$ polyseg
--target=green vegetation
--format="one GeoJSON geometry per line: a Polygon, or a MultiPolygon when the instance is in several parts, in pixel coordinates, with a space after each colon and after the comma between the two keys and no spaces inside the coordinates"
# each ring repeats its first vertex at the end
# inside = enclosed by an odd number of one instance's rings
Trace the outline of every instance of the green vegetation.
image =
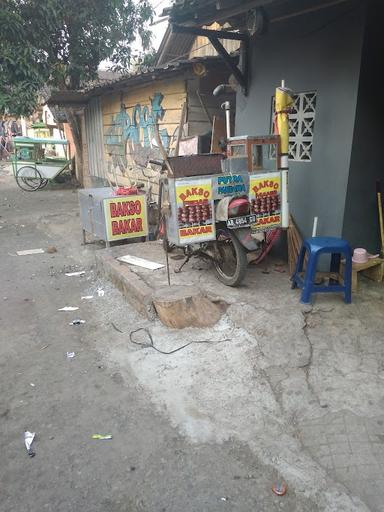
{"type": "Polygon", "coordinates": [[[99,63],[104,60],[110,61],[112,69],[121,71],[126,70],[137,57],[131,52],[132,44],[136,38],[140,36],[144,50],[150,47],[150,33],[146,26],[152,15],[152,8],[147,0],[0,0],[0,113],[6,111],[13,115],[30,115],[35,109],[39,90],[46,84],[58,90],[76,90],[85,82],[96,78],[99,63]]]}

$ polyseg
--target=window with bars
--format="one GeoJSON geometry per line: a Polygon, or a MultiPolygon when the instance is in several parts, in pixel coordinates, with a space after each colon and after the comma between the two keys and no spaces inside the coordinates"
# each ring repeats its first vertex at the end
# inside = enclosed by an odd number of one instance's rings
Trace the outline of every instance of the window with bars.
{"type": "MultiPolygon", "coordinates": [[[[294,102],[289,117],[289,124],[290,128],[289,139],[289,160],[298,161],[311,161],[312,157],[313,138],[315,119],[317,93],[314,91],[307,92],[295,93],[293,96],[294,102]]],[[[271,133],[274,133],[274,125],[275,101],[273,97],[272,105],[271,128],[271,133]]],[[[271,158],[276,157],[272,153],[271,158]]]]}

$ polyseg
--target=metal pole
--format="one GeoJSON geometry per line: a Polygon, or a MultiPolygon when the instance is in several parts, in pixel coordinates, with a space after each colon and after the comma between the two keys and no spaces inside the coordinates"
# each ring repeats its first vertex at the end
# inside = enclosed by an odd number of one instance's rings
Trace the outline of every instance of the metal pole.
{"type": "Polygon", "coordinates": [[[289,214],[288,191],[288,170],[281,170],[281,179],[282,183],[281,184],[282,188],[281,197],[281,203],[282,209],[281,213],[282,219],[282,228],[289,228],[289,214]]]}
{"type": "Polygon", "coordinates": [[[226,125],[227,138],[229,139],[231,136],[230,117],[230,103],[228,100],[221,105],[221,108],[225,109],[226,125]]]}
{"type": "Polygon", "coordinates": [[[312,237],[316,237],[317,236],[317,232],[318,218],[316,215],[314,218],[313,224],[312,237]]]}
{"type": "MultiPolygon", "coordinates": [[[[289,214],[288,191],[288,171],[289,167],[288,160],[288,152],[280,155],[281,184],[281,210],[282,228],[289,228],[289,214]]],[[[285,81],[284,78],[281,82],[281,88],[285,90],[285,81]]]]}
{"type": "Polygon", "coordinates": [[[165,250],[166,256],[166,261],[167,273],[168,285],[171,286],[170,277],[169,259],[168,254],[167,245],[168,247],[168,239],[166,236],[166,246],[165,250]]]}

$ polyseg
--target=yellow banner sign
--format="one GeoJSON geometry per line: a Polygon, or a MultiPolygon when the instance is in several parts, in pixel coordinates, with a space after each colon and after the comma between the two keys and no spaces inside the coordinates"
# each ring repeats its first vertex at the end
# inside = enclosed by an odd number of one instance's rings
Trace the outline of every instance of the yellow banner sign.
{"type": "Polygon", "coordinates": [[[207,237],[205,236],[212,237],[213,234],[214,236],[213,226],[211,225],[208,225],[204,226],[199,226],[183,228],[179,229],[179,233],[180,239],[194,239],[197,237],[207,237]]]}
{"type": "Polygon", "coordinates": [[[258,197],[260,198],[279,195],[281,191],[281,183],[280,174],[265,178],[266,177],[260,178],[253,175],[250,180],[250,197],[258,197]]]}
{"type": "Polygon", "coordinates": [[[251,205],[251,213],[256,215],[256,223],[251,226],[252,231],[263,231],[281,226],[281,180],[280,173],[271,173],[262,175],[250,175],[250,184],[249,197],[251,205]]]}
{"type": "Polygon", "coordinates": [[[254,231],[262,231],[274,228],[280,227],[281,225],[281,215],[280,213],[275,215],[269,216],[257,216],[256,223],[252,224],[251,226],[251,230],[254,231]]]}
{"type": "Polygon", "coordinates": [[[203,182],[197,185],[193,183],[188,184],[177,185],[176,192],[178,205],[191,205],[204,204],[209,202],[212,198],[212,186],[210,180],[207,182],[203,182]]]}
{"type": "Polygon", "coordinates": [[[213,205],[212,184],[210,179],[197,179],[189,180],[181,180],[176,183],[176,192],[177,214],[179,239],[181,243],[201,242],[211,240],[215,238],[215,227],[213,217],[213,205]]]}
{"type": "Polygon", "coordinates": [[[147,236],[148,232],[147,215],[146,204],[144,195],[136,195],[134,196],[118,197],[106,199],[104,203],[106,225],[107,231],[107,237],[108,241],[119,240],[129,238],[147,236]]]}

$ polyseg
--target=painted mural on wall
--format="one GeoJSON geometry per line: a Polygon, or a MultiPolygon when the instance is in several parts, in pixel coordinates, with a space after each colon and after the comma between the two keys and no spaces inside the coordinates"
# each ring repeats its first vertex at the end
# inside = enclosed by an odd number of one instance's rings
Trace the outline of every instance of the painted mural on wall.
{"type": "MultiPolygon", "coordinates": [[[[156,124],[164,118],[165,110],[161,105],[164,96],[159,92],[156,92],[148,105],[136,104],[129,113],[123,104],[119,113],[112,115],[112,126],[107,130],[105,143],[107,152],[111,157],[110,164],[124,174],[128,166],[134,164],[144,167],[148,165],[149,159],[155,159],[160,157],[159,150],[154,139],[155,135],[154,128],[156,124]]],[[[160,128],[159,132],[164,148],[168,151],[171,141],[171,137],[166,128],[160,128]]]]}

